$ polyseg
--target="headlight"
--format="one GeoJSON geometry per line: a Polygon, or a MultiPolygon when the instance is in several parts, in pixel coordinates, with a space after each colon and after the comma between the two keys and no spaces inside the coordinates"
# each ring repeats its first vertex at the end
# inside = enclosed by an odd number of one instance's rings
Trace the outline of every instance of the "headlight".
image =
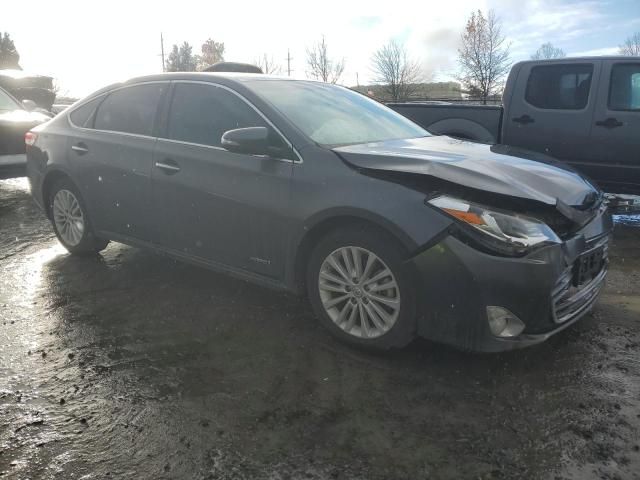
{"type": "Polygon", "coordinates": [[[524,255],[533,247],[547,243],[561,243],[560,239],[548,225],[536,219],[511,212],[499,211],[471,202],[454,198],[444,195],[428,200],[428,203],[440,209],[458,220],[468,227],[468,231],[475,233],[474,237],[492,251],[513,256],[524,255]]]}

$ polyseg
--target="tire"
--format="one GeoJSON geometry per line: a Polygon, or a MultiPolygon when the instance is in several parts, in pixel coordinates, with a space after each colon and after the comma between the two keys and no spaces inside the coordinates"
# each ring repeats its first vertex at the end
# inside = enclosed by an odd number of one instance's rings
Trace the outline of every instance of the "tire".
{"type": "Polygon", "coordinates": [[[85,204],[78,190],[68,178],[61,178],[55,182],[50,191],[48,202],[49,211],[51,215],[51,221],[56,235],[61,244],[73,255],[92,255],[102,250],[108,245],[109,241],[95,236],[92,227],[85,204]]]}
{"type": "Polygon", "coordinates": [[[321,323],[338,339],[352,345],[372,350],[385,350],[404,347],[415,338],[416,324],[416,297],[414,276],[409,266],[405,264],[406,252],[395,238],[382,230],[365,225],[336,230],[321,239],[312,251],[308,265],[306,283],[308,296],[314,311],[321,323]],[[350,280],[345,279],[348,275],[345,261],[349,261],[352,275],[350,280]],[[372,263],[367,273],[367,265],[371,257],[372,263]],[[356,257],[360,266],[358,273],[356,265],[356,257]],[[335,268],[336,263],[342,270],[335,268]],[[390,275],[385,274],[385,267],[390,275]]]}

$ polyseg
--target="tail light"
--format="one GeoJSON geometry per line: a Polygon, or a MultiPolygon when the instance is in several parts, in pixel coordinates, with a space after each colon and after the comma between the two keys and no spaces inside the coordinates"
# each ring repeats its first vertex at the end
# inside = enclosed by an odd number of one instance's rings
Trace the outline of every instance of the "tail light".
{"type": "Polygon", "coordinates": [[[29,132],[25,133],[25,144],[28,146],[33,146],[35,143],[37,139],[37,134],[33,132],[29,132]]]}

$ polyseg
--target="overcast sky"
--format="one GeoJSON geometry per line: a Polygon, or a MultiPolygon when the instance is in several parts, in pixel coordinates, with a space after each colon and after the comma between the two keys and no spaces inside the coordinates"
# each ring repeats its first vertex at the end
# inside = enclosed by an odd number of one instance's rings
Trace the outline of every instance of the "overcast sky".
{"type": "Polygon", "coordinates": [[[9,31],[19,51],[23,69],[56,77],[63,91],[76,96],[83,96],[102,86],[134,76],[161,71],[160,32],[164,34],[166,51],[174,44],[189,41],[198,52],[203,41],[210,37],[226,44],[225,60],[250,62],[265,53],[286,67],[287,48],[291,51],[293,76],[305,78],[305,48],[325,34],[331,55],[345,58],[346,67],[341,84],[356,85],[356,73],[361,84],[371,81],[370,58],[373,52],[392,37],[405,41],[410,52],[436,80],[449,80],[456,71],[456,51],[461,31],[470,12],[475,9],[494,9],[504,22],[504,31],[510,41],[513,60],[527,59],[543,42],[550,41],[571,55],[616,53],[618,44],[635,31],[640,31],[640,0],[422,0],[418,1],[390,0],[378,1],[320,0],[200,1],[192,0],[143,2],[114,0],[103,2],[65,0],[32,0],[27,4],[14,0],[3,0],[0,17],[0,31],[9,31]]]}

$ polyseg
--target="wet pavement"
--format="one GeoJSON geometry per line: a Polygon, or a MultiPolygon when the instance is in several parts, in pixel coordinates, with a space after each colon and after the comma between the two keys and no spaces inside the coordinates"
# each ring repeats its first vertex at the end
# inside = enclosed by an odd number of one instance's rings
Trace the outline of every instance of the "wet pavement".
{"type": "Polygon", "coordinates": [[[424,341],[388,355],[368,355],[336,343],[315,321],[305,300],[271,291],[143,251],[113,243],[97,258],[72,258],[58,245],[44,216],[33,206],[24,180],[0,181],[0,479],[368,479],[477,478],[640,479],[640,227],[618,225],[615,234],[608,285],[593,314],[540,346],[500,355],[472,355],[424,341]]]}

